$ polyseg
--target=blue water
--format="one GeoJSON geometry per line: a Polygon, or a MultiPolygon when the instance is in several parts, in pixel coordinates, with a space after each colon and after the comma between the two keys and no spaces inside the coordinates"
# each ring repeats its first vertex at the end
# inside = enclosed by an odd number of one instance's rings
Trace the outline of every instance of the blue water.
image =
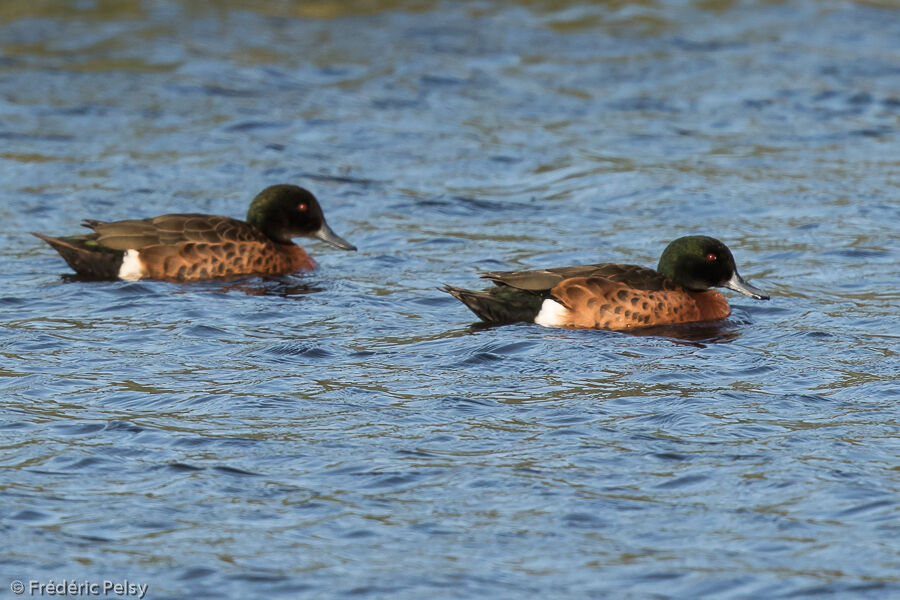
{"type": "Polygon", "coordinates": [[[900,12],[892,2],[659,1],[589,5],[565,2],[263,3],[253,11],[231,2],[6,2],[0,5],[0,375],[2,582],[126,580],[149,585],[148,598],[900,598],[900,428],[898,424],[900,329],[900,162],[900,12]],[[195,284],[78,282],[58,255],[27,232],[74,233],[82,218],[117,219],[196,210],[242,217],[252,196],[268,184],[294,182],[317,193],[332,228],[361,249],[352,254],[309,240],[319,271],[280,279],[195,284]],[[478,271],[617,261],[654,266],[666,242],[688,233],[712,234],[730,245],[743,276],[774,297],[764,303],[727,292],[735,313],[721,323],[629,334],[520,325],[485,328],[439,285],[479,286],[478,271]]]}

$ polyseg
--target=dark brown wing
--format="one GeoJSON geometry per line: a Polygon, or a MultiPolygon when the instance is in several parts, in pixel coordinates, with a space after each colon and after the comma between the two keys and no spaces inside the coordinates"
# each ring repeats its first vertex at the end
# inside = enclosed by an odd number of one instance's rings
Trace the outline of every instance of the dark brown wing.
{"type": "Polygon", "coordinates": [[[573,266],[539,270],[495,272],[481,273],[481,277],[490,280],[497,285],[504,285],[518,289],[540,292],[548,291],[560,282],[568,278],[589,275],[605,265],[593,265],[573,266]]]}
{"type": "Polygon", "coordinates": [[[158,245],[173,246],[188,242],[196,242],[212,244],[231,242],[265,242],[269,239],[257,229],[245,222],[221,215],[191,214],[168,214],[152,218],[111,222],[87,220],[83,224],[98,233],[97,242],[106,247],[118,250],[139,249],[158,245]]]}
{"type": "Polygon", "coordinates": [[[621,284],[633,289],[651,291],[673,290],[679,288],[675,282],[652,269],[635,265],[605,263],[599,264],[554,268],[542,270],[507,272],[491,272],[480,274],[484,278],[488,279],[499,285],[505,285],[519,289],[541,292],[549,291],[564,280],[578,277],[596,279],[602,279],[621,284]]]}
{"type": "Polygon", "coordinates": [[[80,236],[73,236],[57,238],[38,233],[32,234],[45,241],[59,253],[64,259],[79,275],[93,279],[112,280],[117,278],[119,269],[122,263],[123,252],[110,249],[99,245],[95,243],[96,233],[80,236]]]}

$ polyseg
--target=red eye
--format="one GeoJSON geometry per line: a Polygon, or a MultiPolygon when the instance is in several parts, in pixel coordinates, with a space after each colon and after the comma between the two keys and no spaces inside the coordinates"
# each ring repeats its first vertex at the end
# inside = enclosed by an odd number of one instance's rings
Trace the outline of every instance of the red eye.
{"type": "Polygon", "coordinates": [[[717,260],[717,255],[713,253],[708,253],[705,257],[707,261],[712,262],[717,260]]]}
{"type": "Polygon", "coordinates": [[[306,203],[300,202],[297,207],[298,211],[306,211],[308,207],[306,203]]]}

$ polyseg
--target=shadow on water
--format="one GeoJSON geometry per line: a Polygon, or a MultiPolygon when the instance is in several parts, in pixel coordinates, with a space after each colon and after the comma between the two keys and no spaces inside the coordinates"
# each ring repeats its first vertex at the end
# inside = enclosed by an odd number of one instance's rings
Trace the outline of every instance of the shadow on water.
{"type": "MultiPolygon", "coordinates": [[[[173,284],[180,288],[174,292],[203,290],[222,293],[239,292],[249,296],[269,296],[285,298],[303,296],[313,293],[322,292],[324,288],[300,282],[295,278],[288,276],[283,278],[245,278],[234,280],[211,281],[173,284]]],[[[75,274],[67,273],[61,275],[60,279],[66,283],[97,283],[110,282],[107,280],[75,274]]]]}
{"type": "Polygon", "coordinates": [[[0,255],[0,366],[3,526],[9,575],[37,581],[121,577],[150,584],[149,597],[523,598],[898,598],[897,306],[900,206],[896,200],[900,18],[889,0],[575,2],[571,0],[314,2],[1,0],[0,10],[0,255]],[[243,216],[250,198],[265,186],[288,181],[306,186],[320,198],[331,226],[363,248],[356,256],[312,246],[321,269],[313,274],[182,284],[153,281],[92,282],[76,276],[25,231],[75,232],[80,215],[112,220],[189,211],[243,216]],[[433,286],[471,283],[478,272],[609,261],[653,266],[666,242],[694,232],[715,235],[731,246],[741,272],[776,298],[762,305],[733,296],[736,311],[726,320],[618,332],[476,325],[465,307],[433,286]]]}
{"type": "Polygon", "coordinates": [[[642,337],[648,336],[669,338],[674,341],[702,347],[706,344],[723,343],[730,343],[740,337],[739,324],[728,320],[720,321],[692,323],[641,328],[626,332],[632,335],[642,337]]]}
{"type": "MultiPolygon", "coordinates": [[[[683,343],[703,348],[705,344],[724,343],[730,343],[740,337],[739,323],[728,319],[726,320],[636,328],[632,330],[613,332],[640,337],[655,337],[668,338],[677,343],[683,343]]],[[[472,333],[506,326],[509,324],[493,324],[482,322],[477,322],[469,326],[467,330],[472,333]]],[[[611,332],[603,330],[601,331],[606,334],[611,332]]]]}
{"type": "Polygon", "coordinates": [[[273,296],[285,298],[303,296],[310,294],[324,291],[324,288],[302,283],[290,277],[283,278],[267,278],[235,281],[222,286],[218,291],[225,292],[237,291],[250,296],[273,296]]]}

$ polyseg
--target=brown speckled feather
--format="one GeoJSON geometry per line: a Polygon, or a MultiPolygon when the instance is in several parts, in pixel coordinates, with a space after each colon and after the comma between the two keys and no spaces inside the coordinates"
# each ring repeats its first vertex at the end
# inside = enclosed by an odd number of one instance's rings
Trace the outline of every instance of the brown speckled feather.
{"type": "Polygon", "coordinates": [[[482,277],[489,279],[496,284],[537,293],[543,292],[545,296],[557,300],[569,309],[567,326],[619,330],[657,325],[720,319],[730,315],[730,309],[724,297],[716,291],[692,292],[656,271],[642,266],[613,263],[606,263],[528,271],[483,273],[482,277]]]}
{"type": "MultiPolygon", "coordinates": [[[[730,314],[730,308],[724,296],[715,290],[695,292],[686,289],[668,280],[671,285],[665,285],[648,289],[600,277],[574,277],[562,281],[551,290],[551,295],[569,309],[570,320],[566,326],[620,330],[658,325],[722,319],[730,314]]],[[[653,271],[657,277],[666,278],[653,271]]]]}
{"type": "Polygon", "coordinates": [[[213,243],[191,242],[175,245],[156,245],[140,249],[139,256],[147,271],[147,276],[154,279],[184,282],[237,277],[251,275],[263,275],[276,276],[315,268],[316,264],[299,245],[291,244],[279,244],[267,240],[257,241],[213,243]]]}

